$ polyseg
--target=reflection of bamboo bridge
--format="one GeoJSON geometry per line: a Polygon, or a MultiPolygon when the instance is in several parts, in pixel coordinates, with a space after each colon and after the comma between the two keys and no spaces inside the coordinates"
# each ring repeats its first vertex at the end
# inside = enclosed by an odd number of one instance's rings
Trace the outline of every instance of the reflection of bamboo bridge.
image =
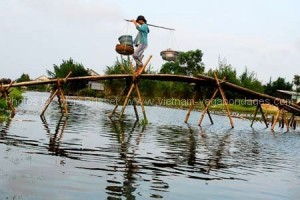
{"type": "MultiPolygon", "coordinates": [[[[11,82],[10,84],[0,86],[0,91],[2,94],[1,98],[5,98],[14,117],[15,111],[9,97],[9,88],[14,87],[53,84],[53,89],[49,98],[41,115],[43,115],[51,102],[57,95],[62,112],[68,115],[68,110],[66,100],[62,88],[63,84],[67,82],[95,80],[125,80],[125,87],[121,93],[121,97],[117,103],[110,117],[114,115],[117,109],[118,105],[126,95],[125,99],[119,118],[121,119],[130,98],[133,98],[133,105],[137,120],[139,116],[137,112],[136,104],[132,93],[135,88],[137,94],[139,103],[141,106],[143,113],[144,120],[147,121],[146,113],[143,104],[142,96],[139,87],[139,82],[143,80],[151,80],[193,83],[195,86],[195,95],[190,108],[186,116],[185,121],[187,123],[191,112],[193,109],[195,100],[201,98],[200,88],[214,88],[214,93],[205,106],[202,112],[198,125],[200,126],[205,115],[207,113],[213,125],[213,122],[209,112],[209,108],[212,102],[216,97],[219,92],[221,96],[232,128],[234,127],[226,96],[223,90],[235,92],[247,98],[256,100],[257,106],[251,126],[252,126],[258,111],[260,111],[267,128],[268,124],[262,109],[261,106],[262,103],[267,103],[278,107],[278,111],[272,123],[272,131],[281,115],[283,123],[285,123],[288,131],[291,125],[295,123],[295,117],[300,115],[300,106],[285,100],[261,93],[227,82],[225,78],[221,80],[217,78],[216,74],[214,74],[214,78],[202,75],[199,75],[195,77],[178,75],[164,74],[142,74],[152,57],[151,55],[144,64],[142,71],[133,75],[129,74],[124,74],[96,76],[71,77],[71,71],[64,79],[53,79],[45,81],[32,81],[16,83],[11,82]],[[292,114],[288,120],[287,112],[292,114]]],[[[133,67],[131,64],[131,69],[133,73],[133,67]]]]}

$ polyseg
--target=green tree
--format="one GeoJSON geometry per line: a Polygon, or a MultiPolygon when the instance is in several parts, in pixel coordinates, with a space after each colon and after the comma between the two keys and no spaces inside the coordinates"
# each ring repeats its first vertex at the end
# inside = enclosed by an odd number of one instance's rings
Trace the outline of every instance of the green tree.
{"type": "Polygon", "coordinates": [[[15,81],[19,83],[20,82],[30,81],[31,80],[29,75],[24,73],[15,81]]]}
{"type": "Polygon", "coordinates": [[[264,89],[262,84],[257,78],[255,72],[250,72],[246,67],[244,71],[240,76],[239,78],[240,84],[243,87],[259,92],[264,92],[264,89]]]}
{"type": "Polygon", "coordinates": [[[240,85],[240,82],[237,76],[237,74],[236,69],[231,66],[233,65],[227,64],[226,59],[220,60],[219,58],[218,66],[219,67],[215,70],[210,69],[207,73],[208,76],[214,77],[214,72],[216,72],[217,77],[221,79],[224,77],[226,77],[226,80],[230,82],[235,84],[240,85]]]}
{"type": "MultiPolygon", "coordinates": [[[[130,67],[130,60],[121,58],[122,59],[118,59],[118,57],[115,62],[112,66],[107,66],[105,72],[106,75],[121,74],[132,74],[130,67]]],[[[105,82],[106,86],[106,94],[107,96],[114,95],[118,95],[125,86],[125,82],[122,80],[114,80],[110,79],[105,82]]]]}
{"type": "Polygon", "coordinates": [[[278,77],[276,81],[272,82],[272,81],[271,77],[269,83],[268,83],[264,86],[265,90],[264,88],[265,93],[271,95],[275,95],[276,91],[279,90],[292,90],[293,84],[289,82],[288,82],[284,79],[286,78],[278,77]]]}
{"type": "MultiPolygon", "coordinates": [[[[48,75],[53,78],[63,78],[67,76],[70,71],[72,71],[72,73],[71,77],[88,76],[88,71],[82,64],[74,62],[72,58],[68,59],[70,60],[63,60],[62,64],[58,65],[54,64],[53,67],[53,71],[47,70],[48,75]]],[[[75,94],[77,92],[81,89],[85,88],[87,83],[86,81],[75,81],[71,82],[68,82],[64,87],[67,93],[75,94]]]]}
{"type": "Polygon", "coordinates": [[[180,52],[178,58],[175,62],[166,62],[162,67],[160,71],[161,74],[169,74],[188,75],[196,75],[204,72],[205,67],[202,61],[203,54],[201,50],[197,49],[196,50],[192,50],[187,52],[180,52]]]}
{"type": "Polygon", "coordinates": [[[294,75],[293,84],[295,85],[297,93],[298,92],[300,92],[300,75],[294,75]]]}

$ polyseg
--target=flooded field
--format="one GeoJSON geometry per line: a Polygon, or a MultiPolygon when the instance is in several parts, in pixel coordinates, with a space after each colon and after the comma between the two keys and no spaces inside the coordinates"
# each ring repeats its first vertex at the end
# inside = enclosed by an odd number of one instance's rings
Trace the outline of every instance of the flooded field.
{"type": "Polygon", "coordinates": [[[56,103],[52,103],[43,119],[38,116],[43,107],[43,102],[50,94],[27,92],[25,101],[18,107],[16,117],[0,122],[0,199],[161,199],[257,199],[300,199],[300,133],[299,129],[284,133],[285,129],[276,128],[275,134],[265,128],[264,124],[258,122],[254,124],[254,128],[250,128],[250,120],[234,119],[235,128],[231,129],[227,117],[213,115],[215,125],[211,125],[206,117],[201,128],[197,126],[200,112],[192,112],[189,125],[183,123],[186,111],[159,107],[146,107],[149,123],[144,128],[141,122],[135,122],[134,110],[129,106],[126,110],[123,123],[109,119],[108,115],[114,106],[99,102],[77,101],[70,102],[70,114],[68,118],[61,116],[56,103]]]}

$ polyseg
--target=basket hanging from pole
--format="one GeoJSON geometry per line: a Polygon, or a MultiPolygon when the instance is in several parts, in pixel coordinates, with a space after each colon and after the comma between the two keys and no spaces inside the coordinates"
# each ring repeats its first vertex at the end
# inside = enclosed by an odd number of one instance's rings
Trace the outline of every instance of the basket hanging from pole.
{"type": "Polygon", "coordinates": [[[133,44],[133,40],[131,35],[123,35],[118,38],[118,39],[120,43],[121,44],[117,44],[115,48],[116,52],[122,55],[132,55],[134,52],[133,44]]]}

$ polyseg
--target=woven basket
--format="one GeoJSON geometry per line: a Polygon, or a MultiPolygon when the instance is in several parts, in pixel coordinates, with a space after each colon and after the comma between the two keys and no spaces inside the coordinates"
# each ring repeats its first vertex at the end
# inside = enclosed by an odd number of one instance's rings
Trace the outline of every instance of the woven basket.
{"type": "Polygon", "coordinates": [[[122,55],[132,55],[134,52],[134,48],[131,46],[121,44],[117,44],[115,49],[117,53],[121,54],[122,55]]]}

